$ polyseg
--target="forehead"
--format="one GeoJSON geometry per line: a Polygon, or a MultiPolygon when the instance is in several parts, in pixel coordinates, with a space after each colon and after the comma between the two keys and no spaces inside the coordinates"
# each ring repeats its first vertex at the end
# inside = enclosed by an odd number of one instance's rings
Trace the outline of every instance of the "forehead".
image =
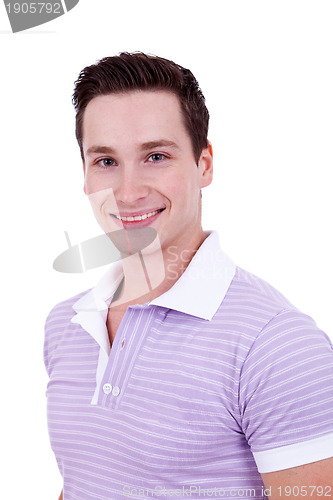
{"type": "Polygon", "coordinates": [[[134,90],[132,91],[128,91],[111,94],[101,95],[93,98],[88,104],[85,111],[85,115],[89,114],[95,110],[101,110],[106,107],[115,110],[120,111],[127,108],[136,109],[144,109],[147,105],[156,107],[156,108],[165,110],[171,106],[173,112],[175,113],[180,112],[180,107],[179,98],[173,92],[165,90],[134,90]]]}
{"type": "Polygon", "coordinates": [[[90,142],[97,139],[112,138],[121,140],[135,138],[137,142],[149,140],[151,135],[162,134],[173,140],[177,137],[179,141],[190,140],[184,125],[179,98],[174,93],[167,91],[132,91],[120,94],[111,94],[94,97],[87,105],[83,118],[83,142],[90,142]]]}

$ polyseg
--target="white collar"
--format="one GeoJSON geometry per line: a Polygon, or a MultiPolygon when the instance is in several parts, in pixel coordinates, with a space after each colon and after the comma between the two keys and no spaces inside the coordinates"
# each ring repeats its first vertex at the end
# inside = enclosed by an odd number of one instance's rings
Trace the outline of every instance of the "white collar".
{"type": "MultiPolygon", "coordinates": [[[[157,305],[206,319],[211,320],[224,297],[234,276],[235,270],[235,264],[221,249],[219,243],[219,234],[215,231],[206,231],[206,238],[194,256],[183,274],[167,292],[152,300],[149,304],[157,305]]],[[[74,303],[73,308],[76,312],[85,311],[101,311],[107,309],[111,299],[123,277],[121,260],[110,266],[94,288],[74,303]]]]}
{"type": "Polygon", "coordinates": [[[235,274],[235,265],[231,260],[221,249],[219,243],[219,237],[217,231],[205,232],[207,236],[192,259],[185,271],[172,287],[167,292],[151,301],[150,304],[157,305],[209,320],[214,316],[226,293],[235,274]]]}
{"type": "MultiPolygon", "coordinates": [[[[156,305],[175,310],[207,320],[211,320],[225,296],[235,273],[236,266],[232,261],[221,249],[219,243],[219,237],[217,231],[205,231],[206,238],[190,262],[184,273],[167,292],[152,300],[149,304],[156,305]]],[[[123,272],[121,260],[111,265],[96,286],[74,303],[73,308],[77,314],[72,319],[72,323],[78,323],[92,335],[108,353],[110,347],[106,327],[106,320],[109,304],[123,277],[123,272]]]]}

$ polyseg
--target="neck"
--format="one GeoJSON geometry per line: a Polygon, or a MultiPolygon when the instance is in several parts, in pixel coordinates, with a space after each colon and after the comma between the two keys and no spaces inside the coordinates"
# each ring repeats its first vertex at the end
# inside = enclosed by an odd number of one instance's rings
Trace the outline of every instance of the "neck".
{"type": "Polygon", "coordinates": [[[170,289],[185,271],[196,252],[203,242],[206,236],[201,228],[200,233],[185,243],[177,245],[173,245],[161,249],[158,238],[150,245],[142,251],[126,258],[122,260],[124,275],[123,286],[110,306],[126,309],[129,305],[146,303],[161,295],[170,289]]]}

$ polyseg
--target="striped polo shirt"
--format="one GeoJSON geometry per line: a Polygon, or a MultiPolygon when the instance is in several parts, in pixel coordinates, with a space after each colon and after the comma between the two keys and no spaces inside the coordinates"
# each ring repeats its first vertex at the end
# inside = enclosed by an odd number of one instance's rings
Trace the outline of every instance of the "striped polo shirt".
{"type": "Polygon", "coordinates": [[[45,364],[50,379],[47,388],[49,438],[64,482],[64,500],[116,500],[122,498],[243,498],[247,496],[258,499],[266,498],[260,472],[269,472],[293,467],[333,456],[333,347],[327,335],[320,330],[312,319],[298,310],[268,283],[235,265],[220,249],[218,235],[215,231],[206,233],[206,238],[183,274],[170,290],[148,303],[128,307],[110,349],[106,321],[109,304],[123,276],[121,261],[112,265],[96,287],[56,305],[47,317],[45,331],[45,364]]]}

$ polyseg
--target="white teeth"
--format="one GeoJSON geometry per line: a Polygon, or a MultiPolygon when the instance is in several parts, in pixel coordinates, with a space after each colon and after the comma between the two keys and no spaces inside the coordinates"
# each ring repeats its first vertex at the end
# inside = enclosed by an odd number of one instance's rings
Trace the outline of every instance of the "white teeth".
{"type": "Polygon", "coordinates": [[[159,210],[155,210],[157,211],[150,212],[146,214],[140,215],[142,216],[138,216],[132,217],[134,216],[125,217],[121,217],[117,215],[114,216],[119,220],[126,221],[137,221],[144,220],[147,218],[151,217],[159,212],[159,210]]]}

